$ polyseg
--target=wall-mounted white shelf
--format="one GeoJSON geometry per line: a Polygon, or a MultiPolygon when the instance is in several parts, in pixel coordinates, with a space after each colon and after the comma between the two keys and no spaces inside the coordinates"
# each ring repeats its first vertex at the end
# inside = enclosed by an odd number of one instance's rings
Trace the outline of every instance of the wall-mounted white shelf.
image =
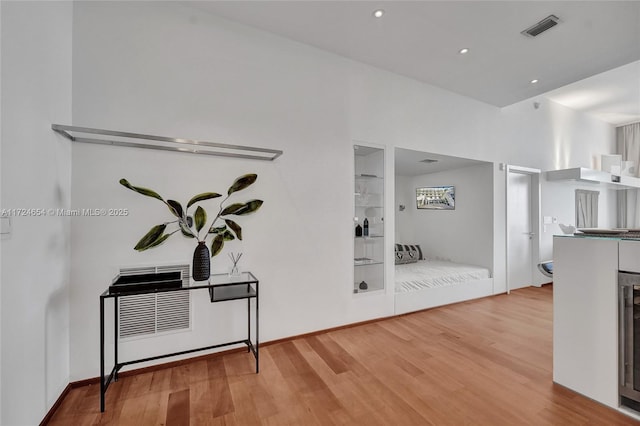
{"type": "Polygon", "coordinates": [[[629,176],[619,176],[619,182],[613,182],[614,176],[610,173],[598,170],[583,168],[572,168],[568,169],[556,170],[546,172],[546,177],[548,181],[565,181],[570,180],[588,183],[599,184],[604,184],[607,188],[619,190],[626,189],[636,189],[640,188],[640,178],[629,176]]]}
{"type": "Polygon", "coordinates": [[[52,129],[72,141],[78,142],[149,149],[178,152],[248,159],[272,161],[282,155],[283,151],[279,150],[201,141],[189,139],[167,137],[108,130],[89,128],[56,124],[52,124],[52,129]]]}

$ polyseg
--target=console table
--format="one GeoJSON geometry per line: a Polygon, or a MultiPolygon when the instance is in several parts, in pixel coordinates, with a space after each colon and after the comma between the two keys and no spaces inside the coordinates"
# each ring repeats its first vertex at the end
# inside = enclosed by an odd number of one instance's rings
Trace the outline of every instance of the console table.
{"type": "Polygon", "coordinates": [[[244,272],[237,276],[230,276],[226,274],[220,274],[212,275],[208,281],[189,281],[180,287],[164,289],[151,289],[113,293],[107,289],[100,296],[100,411],[104,413],[105,405],[105,394],[110,382],[118,380],[118,373],[121,368],[128,365],[174,356],[232,345],[246,344],[249,351],[253,353],[256,363],[256,373],[259,373],[259,324],[258,317],[259,295],[259,280],[250,272],[244,272]],[[163,292],[182,291],[191,291],[199,289],[208,289],[212,303],[243,299],[247,299],[247,339],[218,344],[140,359],[121,362],[118,359],[118,301],[120,297],[163,292]],[[109,375],[105,378],[105,303],[106,299],[113,299],[114,311],[114,365],[109,375]],[[255,297],[255,345],[251,340],[251,301],[255,297]]]}

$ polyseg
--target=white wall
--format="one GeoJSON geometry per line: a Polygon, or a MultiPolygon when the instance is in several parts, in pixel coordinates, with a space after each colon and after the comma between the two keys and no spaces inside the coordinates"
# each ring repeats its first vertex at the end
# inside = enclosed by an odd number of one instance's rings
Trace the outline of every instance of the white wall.
{"type": "MultiPolygon", "coordinates": [[[[605,228],[611,228],[616,227],[616,190],[608,189],[603,185],[582,183],[572,181],[566,182],[550,181],[544,183],[543,204],[543,211],[547,212],[549,216],[555,217],[559,223],[576,225],[575,198],[575,189],[585,189],[599,192],[598,227],[605,228]]],[[[542,232],[545,238],[550,238],[554,235],[562,235],[562,232],[557,224],[546,225],[546,232],[542,232]]],[[[547,249],[552,248],[548,245],[547,249]]]]}
{"type": "MultiPolygon", "coordinates": [[[[2,2],[1,26],[2,86],[1,109],[2,130],[1,135],[2,195],[0,207],[8,209],[19,208],[46,209],[68,207],[70,203],[70,174],[71,158],[69,142],[60,138],[49,128],[53,122],[69,123],[71,119],[71,43],[72,5],[68,2],[2,2]]],[[[69,220],[61,217],[13,217],[13,232],[1,240],[1,325],[2,345],[0,382],[2,387],[2,416],[0,423],[4,425],[37,425],[69,382],[69,307],[68,290],[70,257],[69,220]]]]}
{"type": "MultiPolygon", "coordinates": [[[[2,154],[2,125],[3,121],[2,108],[2,103],[0,100],[0,207],[2,204],[2,160],[1,162],[2,154]]],[[[2,305],[2,290],[1,292],[2,284],[2,247],[3,245],[0,241],[0,308],[2,305]]],[[[0,378],[2,377],[2,323],[2,316],[0,312],[0,378]]],[[[2,99],[2,88],[3,87],[2,70],[1,37],[0,40],[0,99],[2,99]]],[[[2,393],[2,380],[0,379],[0,422],[2,419],[2,400],[3,402],[2,393]]],[[[0,2],[0,38],[2,33],[2,22],[3,8],[0,2]]],[[[0,222],[8,220],[6,218],[4,219],[0,219],[0,222]]],[[[0,235],[0,239],[2,239],[3,235],[0,235]]]]}
{"type": "MultiPolygon", "coordinates": [[[[283,39],[239,26],[182,6],[160,3],[76,3],[74,17],[73,118],[76,125],[271,147],[285,150],[285,154],[273,164],[91,146],[73,146],[73,206],[130,207],[131,215],[125,218],[82,218],[72,220],[71,363],[73,380],[97,375],[98,348],[93,338],[99,328],[94,304],[119,266],[190,259],[193,244],[179,238],[141,255],[130,248],[155,221],[167,219],[163,208],[118,186],[121,176],[182,200],[201,190],[223,190],[236,175],[254,170],[260,177],[253,191],[266,200],[262,210],[246,221],[246,239],[237,249],[245,252],[241,263],[256,273],[263,283],[261,315],[262,341],[393,314],[393,292],[358,297],[351,294],[352,256],[353,144],[359,141],[393,147],[396,140],[424,141],[423,128],[447,135],[448,145],[463,153],[462,142],[473,134],[480,134],[498,113],[498,109],[283,39]],[[468,113],[476,124],[461,128],[455,125],[458,112],[468,113]]],[[[386,149],[387,176],[392,176],[393,149],[386,149]]],[[[228,261],[223,255],[213,263],[226,268],[228,261]]],[[[387,223],[392,231],[393,212],[387,212],[387,223]]],[[[197,319],[210,314],[196,311],[197,319]]],[[[393,180],[387,179],[391,195],[393,180]]],[[[388,197],[388,211],[394,201],[388,197]]]]}
{"type": "MultiPolygon", "coordinates": [[[[72,379],[97,376],[98,347],[94,338],[99,323],[95,310],[97,298],[120,266],[190,260],[195,244],[176,236],[162,247],[142,253],[132,251],[133,244],[156,222],[167,220],[166,207],[122,188],[117,182],[122,176],[184,202],[198,191],[224,191],[236,176],[249,172],[257,172],[259,180],[246,194],[266,200],[258,214],[240,219],[246,233],[242,244],[229,244],[230,250],[244,252],[240,265],[253,271],[261,281],[261,340],[268,340],[393,313],[393,294],[354,300],[351,290],[352,258],[353,149],[347,126],[345,62],[292,42],[283,42],[253,31],[240,31],[235,26],[200,14],[186,7],[155,3],[95,4],[82,2],[75,7],[74,66],[74,124],[282,149],[286,154],[273,163],[79,145],[73,147],[73,206],[129,207],[132,213],[126,218],[79,218],[72,223],[72,311],[71,350],[72,379]]],[[[200,334],[221,340],[220,330],[203,327],[209,317],[221,313],[222,305],[208,306],[194,312],[197,329],[185,344],[201,345],[200,334]]],[[[225,252],[213,260],[213,268],[224,271],[229,265],[225,252]]],[[[163,342],[147,343],[148,349],[167,350],[163,342]]],[[[244,332],[244,324],[238,324],[232,331],[244,332]]],[[[232,322],[219,319],[220,329],[232,322]]]]}
{"type": "MultiPolygon", "coordinates": [[[[504,175],[496,166],[500,162],[549,170],[571,150],[571,161],[580,166],[598,154],[612,151],[613,131],[607,126],[562,107],[546,102],[536,111],[526,102],[502,110],[434,87],[332,55],[307,46],[226,21],[187,6],[161,2],[84,2],[74,5],[73,62],[73,121],[75,125],[199,139],[283,149],[286,154],[273,163],[207,158],[119,148],[74,145],[72,198],[74,207],[129,207],[129,217],[79,218],[72,221],[71,380],[98,375],[97,318],[95,310],[100,292],[105,288],[119,266],[189,260],[194,247],[190,242],[174,237],[163,246],[140,255],[130,248],[153,223],[167,219],[162,206],[118,186],[121,176],[182,200],[202,190],[223,190],[235,176],[254,170],[260,177],[252,191],[266,201],[262,210],[245,221],[246,240],[232,249],[245,252],[241,263],[262,279],[261,340],[269,340],[393,313],[393,292],[358,297],[351,294],[352,259],[353,143],[363,142],[385,146],[387,194],[393,193],[393,147],[400,147],[494,162],[493,272],[497,291],[504,290],[504,175]]],[[[387,235],[391,235],[395,214],[393,197],[387,197],[387,235]]],[[[225,269],[229,265],[224,255],[214,260],[214,268],[225,269]]],[[[391,259],[393,241],[387,238],[388,264],[391,259]]],[[[201,309],[196,318],[218,315],[201,309]]],[[[182,343],[198,341],[198,330],[182,343]]],[[[149,349],[163,349],[167,344],[159,341],[149,349]]],[[[392,279],[392,267],[387,267],[387,280],[392,279]]]]}
{"type": "MultiPolygon", "coordinates": [[[[2,160],[1,162],[2,154],[2,102],[0,102],[0,207],[2,204],[2,160]]],[[[2,316],[0,313],[0,377],[2,376],[2,316]]],[[[2,285],[2,243],[0,243],[0,308],[2,305],[2,293],[1,289],[2,285]]],[[[2,99],[2,89],[3,85],[2,72],[2,62],[1,45],[0,47],[0,99],[2,99]]],[[[2,418],[2,380],[0,379],[0,422],[2,418]]],[[[0,2],[0,36],[2,33],[2,14],[3,8],[0,2]]],[[[0,219],[0,222],[8,220],[6,219],[0,219]]],[[[3,237],[0,234],[0,239],[3,237]]],[[[0,39],[0,45],[1,43],[1,37],[0,39]]]]}
{"type": "Polygon", "coordinates": [[[401,199],[406,206],[405,211],[396,213],[396,230],[398,230],[398,242],[411,244],[420,243],[425,257],[440,258],[457,262],[483,266],[493,271],[493,165],[489,163],[476,166],[454,169],[441,172],[412,177],[396,177],[396,210],[401,199]],[[415,194],[416,188],[428,186],[447,186],[454,185],[456,198],[455,210],[420,210],[416,208],[415,194]]]}
{"type": "MultiPolygon", "coordinates": [[[[531,99],[502,109],[501,129],[503,133],[505,163],[515,165],[537,168],[543,171],[577,167],[600,169],[600,155],[615,152],[615,127],[584,114],[582,114],[545,99],[531,99]],[[541,103],[538,109],[534,108],[533,101],[541,103]],[[523,156],[526,151],[527,157],[523,156]]],[[[600,191],[599,208],[599,227],[612,227],[616,225],[615,191],[600,188],[594,185],[571,182],[547,182],[543,172],[541,195],[541,216],[557,217],[559,223],[575,224],[575,189],[580,188],[600,191]]],[[[552,258],[553,235],[562,234],[557,225],[548,225],[543,231],[540,241],[540,259],[545,260],[552,258]]],[[[537,276],[539,282],[548,282],[548,277],[537,276]]]]}

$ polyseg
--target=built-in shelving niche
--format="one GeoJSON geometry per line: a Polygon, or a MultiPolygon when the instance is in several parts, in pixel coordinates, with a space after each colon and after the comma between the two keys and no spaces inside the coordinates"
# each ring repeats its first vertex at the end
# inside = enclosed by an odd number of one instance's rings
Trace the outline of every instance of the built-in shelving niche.
{"type": "Polygon", "coordinates": [[[354,145],[354,231],[354,273],[353,292],[359,294],[385,290],[384,240],[384,149],[360,145],[354,145]],[[362,235],[357,235],[355,228],[359,225],[362,230],[362,235]],[[367,223],[367,230],[364,229],[365,218],[367,223]]]}

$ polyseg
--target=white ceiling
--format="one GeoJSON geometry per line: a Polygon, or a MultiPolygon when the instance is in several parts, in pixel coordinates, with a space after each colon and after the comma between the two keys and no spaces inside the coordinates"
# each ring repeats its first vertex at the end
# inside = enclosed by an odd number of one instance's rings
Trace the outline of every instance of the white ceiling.
{"type": "Polygon", "coordinates": [[[552,99],[600,116],[615,124],[621,124],[640,119],[640,77],[637,66],[608,79],[606,73],[591,81],[584,79],[640,60],[640,1],[350,1],[218,1],[190,2],[193,6],[226,18],[452,91],[500,107],[506,106],[581,81],[576,87],[552,93],[552,99]],[[615,88],[616,95],[597,102],[571,103],[571,89],[587,94],[591,89],[589,85],[601,86],[608,90],[615,88]],[[562,23],[535,38],[524,37],[520,32],[551,14],[558,16],[562,23]],[[386,11],[381,19],[373,18],[372,11],[380,8],[386,11]],[[469,48],[470,52],[463,56],[458,53],[461,48],[469,48]],[[537,84],[530,84],[531,79],[539,79],[537,84]],[[616,104],[614,98],[621,98],[622,103],[616,104]]]}
{"type": "Polygon", "coordinates": [[[396,148],[394,157],[396,174],[404,176],[416,176],[448,170],[457,169],[467,167],[476,166],[482,164],[491,164],[486,162],[456,157],[448,156],[406,149],[396,148]],[[437,160],[437,162],[431,163],[425,163],[421,161],[426,159],[437,160]]]}
{"type": "Polygon", "coordinates": [[[622,125],[640,121],[640,61],[631,63],[548,92],[545,96],[553,101],[574,109],[593,115],[602,120],[613,124],[622,125]]]}

